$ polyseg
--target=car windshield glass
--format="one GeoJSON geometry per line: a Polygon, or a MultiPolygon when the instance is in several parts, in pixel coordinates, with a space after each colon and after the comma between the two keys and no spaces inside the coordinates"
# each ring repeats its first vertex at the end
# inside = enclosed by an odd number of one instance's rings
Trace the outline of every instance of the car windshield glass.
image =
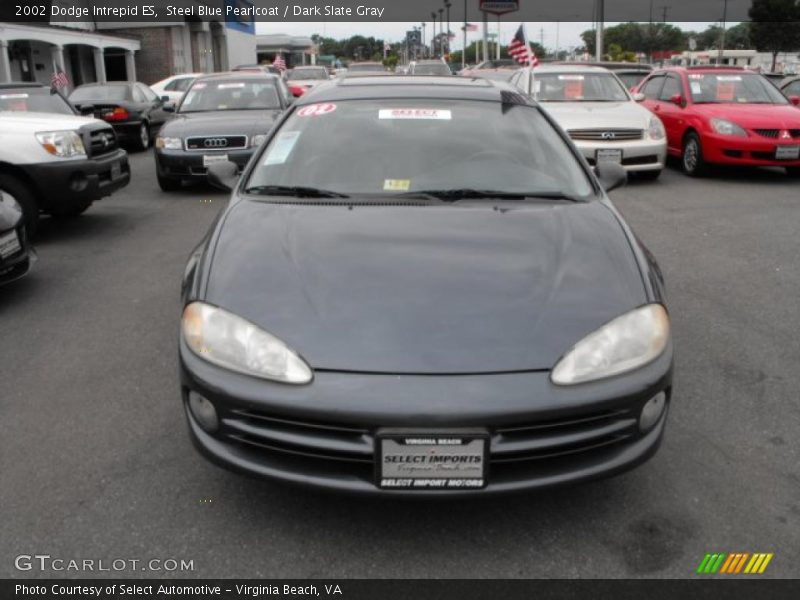
{"type": "Polygon", "coordinates": [[[695,103],[736,103],[787,104],[788,100],[781,94],[779,90],[760,75],[752,73],[689,73],[688,78],[690,91],[692,99],[695,103]]]}
{"type": "Polygon", "coordinates": [[[378,64],[365,63],[367,64],[352,64],[347,68],[351,72],[382,72],[385,70],[382,65],[378,64]]]}
{"type": "Polygon", "coordinates": [[[258,79],[241,80],[228,79],[212,81],[196,81],[187,92],[180,106],[179,112],[184,113],[208,111],[247,110],[280,109],[280,103],[277,89],[273,81],[258,79]]]}
{"type": "Polygon", "coordinates": [[[126,85],[89,85],[76,88],[69,97],[72,102],[93,101],[101,102],[104,101],[120,101],[131,100],[131,88],[126,85]]]}
{"type": "Polygon", "coordinates": [[[628,100],[628,96],[624,88],[616,78],[609,73],[547,73],[539,74],[534,71],[533,89],[535,98],[541,102],[616,102],[628,100]]]}
{"type": "Polygon", "coordinates": [[[286,79],[290,81],[295,80],[327,80],[328,78],[327,72],[323,69],[296,69],[289,72],[286,79]]]}
{"type": "Polygon", "coordinates": [[[47,88],[20,88],[16,89],[0,89],[0,111],[31,112],[39,112],[75,115],[72,108],[64,98],[57,93],[53,93],[47,88]]]}
{"type": "Polygon", "coordinates": [[[630,89],[638,85],[648,74],[648,72],[643,71],[639,72],[617,72],[616,74],[626,88],[630,89]]]}
{"type": "Polygon", "coordinates": [[[256,193],[277,187],[323,190],[328,194],[411,197],[414,192],[431,197],[456,200],[462,197],[476,198],[475,190],[490,190],[496,194],[560,197],[584,198],[593,193],[591,184],[568,145],[536,108],[523,105],[505,105],[498,102],[458,100],[383,99],[379,100],[352,100],[335,103],[320,103],[298,107],[271,139],[258,159],[244,188],[256,193]],[[454,194],[452,190],[470,190],[463,194],[454,194]],[[348,148],[346,153],[335,148],[348,148]]]}
{"type": "Polygon", "coordinates": [[[447,65],[439,63],[429,63],[427,64],[419,64],[415,65],[414,72],[415,75],[451,75],[452,73],[447,65]]]}

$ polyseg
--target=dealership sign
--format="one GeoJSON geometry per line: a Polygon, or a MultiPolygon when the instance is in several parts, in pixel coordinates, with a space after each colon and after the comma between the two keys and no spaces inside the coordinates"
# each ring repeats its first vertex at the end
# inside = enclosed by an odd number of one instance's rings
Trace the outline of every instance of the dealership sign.
{"type": "Polygon", "coordinates": [[[480,0],[480,11],[491,13],[498,15],[518,11],[519,9],[519,0],[480,0]]]}

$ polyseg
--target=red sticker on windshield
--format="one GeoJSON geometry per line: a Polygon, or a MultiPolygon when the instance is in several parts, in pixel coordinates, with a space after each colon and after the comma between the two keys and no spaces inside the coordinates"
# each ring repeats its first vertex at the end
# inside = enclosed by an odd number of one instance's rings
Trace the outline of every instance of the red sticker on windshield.
{"type": "Polygon", "coordinates": [[[317,116],[327,114],[335,111],[337,107],[336,104],[330,103],[321,103],[319,104],[314,104],[303,107],[298,110],[296,114],[300,117],[306,117],[317,116]]]}

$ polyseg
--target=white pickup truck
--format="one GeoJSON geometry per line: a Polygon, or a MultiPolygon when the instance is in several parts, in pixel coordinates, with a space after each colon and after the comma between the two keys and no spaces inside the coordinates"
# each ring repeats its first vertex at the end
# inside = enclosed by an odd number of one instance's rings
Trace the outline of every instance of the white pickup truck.
{"type": "Polygon", "coordinates": [[[30,101],[41,89],[13,87],[0,84],[0,191],[13,197],[22,207],[29,239],[35,233],[40,212],[62,218],[81,214],[96,200],[105,196],[128,184],[130,176],[127,152],[119,147],[116,136],[111,126],[100,120],[68,114],[45,112],[29,112],[24,109],[3,109],[2,103],[30,101]]]}

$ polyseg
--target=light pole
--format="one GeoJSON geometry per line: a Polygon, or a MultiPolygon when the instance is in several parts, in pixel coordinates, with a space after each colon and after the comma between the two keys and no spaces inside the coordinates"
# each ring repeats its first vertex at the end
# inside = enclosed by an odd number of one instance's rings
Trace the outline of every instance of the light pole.
{"type": "Polygon", "coordinates": [[[446,33],[446,53],[449,57],[450,51],[450,12],[451,2],[448,0],[444,0],[444,3],[446,11],[446,20],[447,24],[446,33]]]}
{"type": "Polygon", "coordinates": [[[463,37],[462,62],[462,70],[466,68],[467,37],[467,0],[464,0],[464,14],[463,37]]]}
{"type": "Polygon", "coordinates": [[[444,20],[443,15],[444,11],[443,7],[438,9],[439,17],[439,28],[440,32],[439,39],[439,44],[440,56],[444,56],[444,47],[442,39],[442,35],[443,23],[444,20]]]}
{"type": "Polygon", "coordinates": [[[424,59],[426,52],[426,22],[422,22],[421,24],[422,30],[422,37],[421,41],[422,45],[422,55],[424,59]]]}
{"type": "Polygon", "coordinates": [[[431,57],[435,59],[436,53],[436,13],[435,11],[431,13],[433,24],[432,28],[431,49],[431,57]]]}
{"type": "Polygon", "coordinates": [[[721,22],[721,27],[720,46],[718,56],[718,64],[723,64],[724,51],[725,41],[725,35],[727,12],[727,0],[724,0],[723,14],[721,22]]]}

